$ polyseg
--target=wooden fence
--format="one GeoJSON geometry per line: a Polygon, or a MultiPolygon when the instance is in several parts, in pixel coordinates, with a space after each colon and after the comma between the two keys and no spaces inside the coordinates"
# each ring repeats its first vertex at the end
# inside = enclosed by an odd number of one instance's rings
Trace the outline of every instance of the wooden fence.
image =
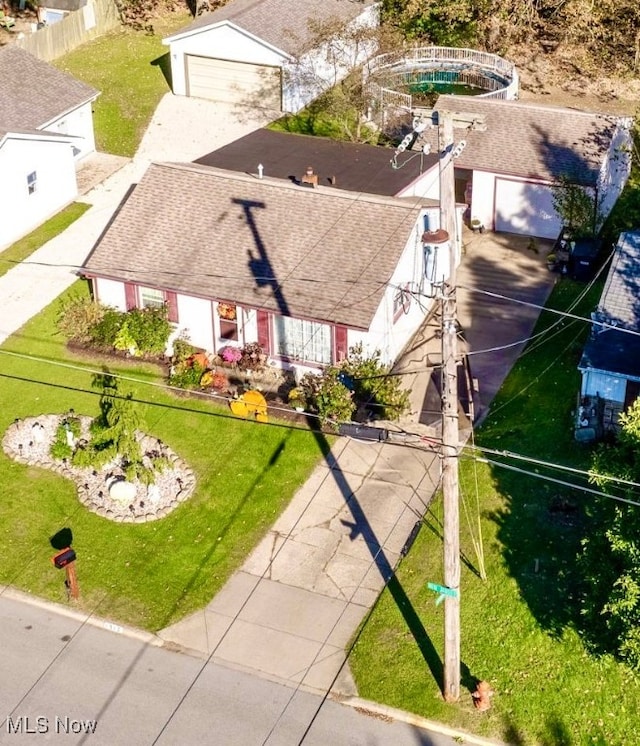
{"type": "Polygon", "coordinates": [[[87,4],[78,10],[71,12],[58,22],[40,29],[15,40],[15,44],[42,60],[49,61],[61,56],[84,43],[120,26],[121,22],[114,0],[87,0],[87,4]]]}

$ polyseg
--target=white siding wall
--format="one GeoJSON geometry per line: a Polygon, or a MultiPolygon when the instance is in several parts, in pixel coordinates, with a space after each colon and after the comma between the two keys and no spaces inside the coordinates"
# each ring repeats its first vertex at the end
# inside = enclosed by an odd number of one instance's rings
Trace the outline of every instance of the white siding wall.
{"type": "Polygon", "coordinates": [[[596,396],[596,394],[603,398],[623,404],[625,400],[625,396],[627,381],[626,379],[618,376],[614,376],[606,373],[588,370],[583,372],[582,376],[581,393],[582,396],[596,396]]]}
{"type": "Polygon", "coordinates": [[[120,311],[126,311],[125,287],[123,283],[107,279],[99,278],[94,279],[94,289],[97,301],[102,305],[113,307],[120,311]]]}
{"type": "Polygon", "coordinates": [[[62,134],[73,135],[79,139],[72,144],[79,150],[75,155],[77,160],[95,151],[95,145],[92,110],[92,102],[88,103],[40,128],[43,130],[53,131],[62,134]]]}
{"type": "Polygon", "coordinates": [[[398,355],[417,330],[424,319],[432,301],[425,297],[420,296],[420,304],[413,297],[407,313],[403,313],[394,321],[393,301],[398,286],[403,287],[408,284],[411,292],[421,294],[428,291],[424,275],[424,266],[422,236],[424,229],[424,220],[422,216],[415,225],[374,318],[368,333],[350,331],[348,337],[349,346],[361,341],[367,353],[373,353],[376,349],[381,351],[381,358],[384,363],[393,363],[398,355]]]}
{"type": "MultiPolygon", "coordinates": [[[[401,190],[397,195],[399,197],[418,197],[439,200],[439,166],[437,163],[429,169],[425,171],[414,179],[409,185],[401,190]]],[[[404,166],[404,168],[410,175],[412,166],[419,168],[419,160],[417,156],[411,165],[404,166]]]]}
{"type": "Polygon", "coordinates": [[[377,7],[371,6],[349,25],[343,39],[338,38],[324,44],[319,48],[303,55],[297,60],[285,64],[283,70],[283,108],[286,112],[297,113],[322,93],[335,85],[346,77],[348,73],[365,62],[377,52],[377,45],[365,39],[363,43],[358,43],[357,28],[375,28],[379,22],[379,15],[377,7]]]}
{"type": "Polygon", "coordinates": [[[598,210],[601,223],[609,215],[627,180],[631,169],[631,155],[632,143],[629,129],[633,120],[625,119],[617,128],[611,143],[606,159],[602,166],[599,179],[599,199],[598,210]]]}
{"type": "Polygon", "coordinates": [[[0,204],[2,208],[2,218],[0,222],[0,246],[6,246],[35,228],[74,200],[77,194],[75,168],[72,149],[69,143],[56,140],[42,140],[9,136],[0,148],[0,204]],[[29,194],[27,176],[35,171],[36,177],[35,192],[29,194]]]}
{"type": "Polygon", "coordinates": [[[495,180],[496,174],[487,172],[474,171],[472,178],[472,200],[470,218],[480,220],[483,225],[488,228],[493,228],[494,218],[494,204],[495,180]]]}
{"type": "Polygon", "coordinates": [[[185,55],[192,54],[206,57],[273,66],[282,66],[287,57],[247,34],[230,26],[225,25],[201,31],[169,43],[171,63],[173,93],[179,95],[187,95],[185,55]]]}

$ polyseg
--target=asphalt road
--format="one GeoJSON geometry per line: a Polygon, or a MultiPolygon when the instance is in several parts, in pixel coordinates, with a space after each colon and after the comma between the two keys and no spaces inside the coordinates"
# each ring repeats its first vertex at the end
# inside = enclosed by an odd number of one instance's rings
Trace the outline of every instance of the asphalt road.
{"type": "Polygon", "coordinates": [[[452,746],[457,741],[396,720],[391,722],[317,696],[162,648],[61,615],[47,607],[33,606],[0,595],[0,623],[3,644],[0,659],[0,744],[38,744],[51,743],[126,746],[210,744],[217,746],[291,746],[299,744],[310,746],[452,746]]]}

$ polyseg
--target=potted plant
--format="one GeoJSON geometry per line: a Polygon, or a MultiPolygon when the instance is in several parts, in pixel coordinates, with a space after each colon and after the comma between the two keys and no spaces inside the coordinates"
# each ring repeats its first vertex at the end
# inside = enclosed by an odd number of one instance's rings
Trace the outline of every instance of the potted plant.
{"type": "Polygon", "coordinates": [[[288,402],[296,411],[301,412],[305,411],[306,401],[306,396],[302,388],[298,387],[294,387],[294,388],[290,390],[288,397],[288,402]]]}
{"type": "Polygon", "coordinates": [[[473,218],[470,222],[470,226],[473,232],[475,233],[482,232],[483,227],[481,222],[478,218],[473,218]]]}
{"type": "Polygon", "coordinates": [[[555,253],[551,252],[551,253],[547,254],[546,258],[547,268],[551,271],[555,270],[557,266],[557,257],[555,253]]]}

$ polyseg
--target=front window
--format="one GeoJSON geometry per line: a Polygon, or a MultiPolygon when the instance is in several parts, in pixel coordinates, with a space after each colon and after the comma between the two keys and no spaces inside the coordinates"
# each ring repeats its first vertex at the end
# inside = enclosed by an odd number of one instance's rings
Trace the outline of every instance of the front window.
{"type": "Polygon", "coordinates": [[[275,316],[275,347],[277,354],[290,360],[327,364],[331,364],[331,327],[325,324],[282,316],[275,316]]]}
{"type": "Polygon", "coordinates": [[[164,291],[151,288],[141,287],[140,290],[141,304],[143,308],[158,308],[164,306],[165,302],[164,291]]]}

